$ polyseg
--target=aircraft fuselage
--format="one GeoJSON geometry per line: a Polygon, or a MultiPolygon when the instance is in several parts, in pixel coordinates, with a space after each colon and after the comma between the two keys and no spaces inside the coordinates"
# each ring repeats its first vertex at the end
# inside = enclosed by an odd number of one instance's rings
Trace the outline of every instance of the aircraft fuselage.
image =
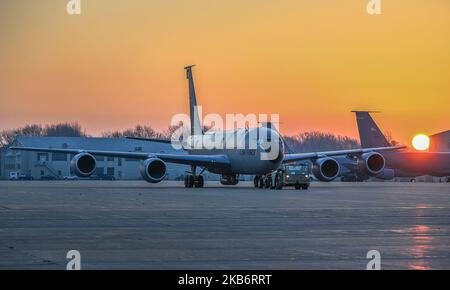
{"type": "Polygon", "coordinates": [[[268,128],[260,127],[249,129],[239,129],[231,131],[221,132],[210,132],[203,135],[196,135],[188,137],[188,147],[186,149],[189,154],[198,155],[225,155],[230,161],[230,167],[226,168],[208,167],[208,171],[219,174],[265,174],[277,169],[283,160],[284,156],[284,145],[278,133],[274,130],[268,128]],[[267,141],[269,144],[264,150],[262,144],[267,141]]]}

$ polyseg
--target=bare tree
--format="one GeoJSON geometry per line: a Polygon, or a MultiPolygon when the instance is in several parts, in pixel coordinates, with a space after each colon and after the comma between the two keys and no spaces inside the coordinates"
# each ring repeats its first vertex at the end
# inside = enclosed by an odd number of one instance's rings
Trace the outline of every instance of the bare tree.
{"type": "Polygon", "coordinates": [[[341,136],[330,133],[326,133],[315,131],[310,132],[302,132],[297,135],[293,136],[284,137],[287,144],[290,149],[295,152],[304,152],[325,151],[329,150],[350,149],[356,148],[360,147],[359,142],[355,139],[345,136],[341,136]]]}
{"type": "Polygon", "coordinates": [[[72,122],[74,123],[62,123],[56,124],[46,125],[44,131],[44,136],[55,137],[81,137],[86,136],[86,135],[81,126],[81,125],[76,122],[72,122]]]}
{"type": "Polygon", "coordinates": [[[160,133],[149,126],[137,125],[133,128],[131,129],[121,130],[123,131],[118,130],[109,132],[103,132],[102,135],[103,137],[112,138],[120,138],[129,136],[130,137],[151,138],[163,138],[163,134],[160,133]]]}
{"type": "Polygon", "coordinates": [[[44,126],[37,124],[26,125],[22,127],[16,129],[4,130],[0,132],[0,147],[10,146],[15,139],[17,135],[24,136],[40,136],[63,137],[77,137],[86,136],[86,135],[82,128],[78,123],[74,122],[75,123],[65,123],[53,124],[44,126]]]}

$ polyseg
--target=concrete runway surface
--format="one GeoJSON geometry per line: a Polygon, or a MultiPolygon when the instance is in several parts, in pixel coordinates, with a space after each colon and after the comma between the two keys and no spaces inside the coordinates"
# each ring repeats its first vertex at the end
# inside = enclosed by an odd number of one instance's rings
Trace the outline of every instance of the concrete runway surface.
{"type": "Polygon", "coordinates": [[[52,181],[16,182],[2,181],[0,185],[0,269],[66,269],[66,252],[77,249],[81,254],[81,269],[365,269],[369,259],[365,258],[368,251],[377,250],[381,253],[381,269],[450,269],[450,184],[412,183],[313,183],[309,191],[288,189],[282,190],[270,190],[254,189],[249,182],[233,187],[225,187],[209,181],[204,189],[185,189],[180,182],[165,182],[154,185],[143,182],[101,181],[52,181]]]}

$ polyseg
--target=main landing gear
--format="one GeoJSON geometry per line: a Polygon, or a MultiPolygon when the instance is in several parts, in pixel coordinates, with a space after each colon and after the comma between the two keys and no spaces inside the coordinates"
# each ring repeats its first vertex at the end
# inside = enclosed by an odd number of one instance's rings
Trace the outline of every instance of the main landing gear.
{"type": "Polygon", "coordinates": [[[275,189],[280,190],[284,188],[282,187],[289,186],[293,186],[297,190],[307,190],[309,187],[309,180],[308,182],[300,180],[301,181],[286,181],[285,177],[282,176],[283,172],[278,172],[274,175],[270,174],[264,175],[259,175],[255,176],[254,181],[254,187],[257,188],[264,189],[262,188],[269,189],[275,189]]]}
{"type": "Polygon", "coordinates": [[[272,181],[272,177],[271,175],[261,176],[257,175],[254,179],[254,187],[257,188],[264,188],[269,189],[267,188],[274,189],[282,189],[282,184],[280,187],[279,181],[279,177],[278,179],[276,175],[275,182],[272,181]]]}
{"type": "Polygon", "coordinates": [[[199,188],[203,188],[204,186],[204,178],[202,175],[202,174],[205,170],[206,169],[202,169],[202,170],[197,176],[196,171],[196,166],[191,166],[191,172],[185,176],[184,184],[186,188],[194,188],[192,187],[199,188]]]}

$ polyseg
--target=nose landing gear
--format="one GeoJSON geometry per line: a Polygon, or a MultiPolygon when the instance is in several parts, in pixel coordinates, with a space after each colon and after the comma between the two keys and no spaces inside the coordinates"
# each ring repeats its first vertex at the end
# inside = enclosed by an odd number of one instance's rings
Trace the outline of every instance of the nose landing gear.
{"type": "Polygon", "coordinates": [[[237,185],[239,182],[238,176],[236,175],[222,175],[220,179],[220,183],[223,185],[237,185]]]}
{"type": "Polygon", "coordinates": [[[184,184],[186,188],[194,188],[192,187],[199,188],[203,188],[204,186],[204,178],[201,174],[203,173],[205,169],[202,169],[202,170],[197,176],[196,171],[196,166],[192,166],[192,173],[189,174],[185,176],[184,184]]]}

